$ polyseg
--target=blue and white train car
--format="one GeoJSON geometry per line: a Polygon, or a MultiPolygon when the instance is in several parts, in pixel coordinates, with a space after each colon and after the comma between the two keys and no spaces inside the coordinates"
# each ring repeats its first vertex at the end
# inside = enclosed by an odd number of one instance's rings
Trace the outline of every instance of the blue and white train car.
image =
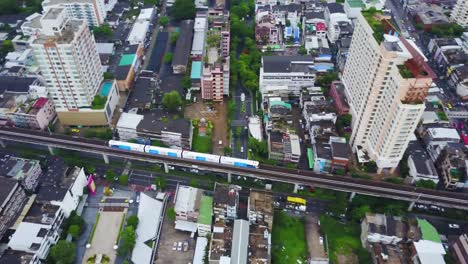
{"type": "Polygon", "coordinates": [[[211,162],[218,163],[220,162],[220,156],[218,155],[208,154],[195,152],[187,151],[183,151],[182,156],[184,158],[194,160],[211,162]]]}
{"type": "Polygon", "coordinates": [[[241,159],[223,156],[222,156],[220,160],[220,163],[239,167],[254,168],[258,168],[259,164],[259,162],[245,159],[241,159]]]}
{"type": "Polygon", "coordinates": [[[146,145],[145,152],[150,154],[161,155],[166,156],[182,158],[182,150],[166,148],[159,147],[146,145]]]}
{"type": "Polygon", "coordinates": [[[144,152],[145,145],[133,143],[131,143],[120,141],[111,140],[109,142],[108,141],[109,147],[116,148],[123,150],[131,151],[144,152]]]}

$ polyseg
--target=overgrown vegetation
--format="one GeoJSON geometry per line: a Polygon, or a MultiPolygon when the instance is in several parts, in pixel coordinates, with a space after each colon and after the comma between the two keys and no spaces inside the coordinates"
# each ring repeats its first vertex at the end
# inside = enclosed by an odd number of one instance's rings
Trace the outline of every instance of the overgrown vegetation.
{"type": "Polygon", "coordinates": [[[98,110],[103,109],[107,101],[107,97],[106,97],[99,95],[95,95],[95,96],[92,102],[91,109],[96,110],[98,110]]]}
{"type": "Polygon", "coordinates": [[[172,91],[164,94],[162,99],[162,103],[165,108],[170,112],[174,112],[178,110],[182,105],[182,99],[178,91],[174,90],[172,91]]]}
{"type": "Polygon", "coordinates": [[[304,220],[301,218],[292,217],[282,211],[275,211],[274,218],[275,219],[272,234],[272,263],[306,263],[307,257],[307,242],[305,236],[304,220]]]}
{"type": "Polygon", "coordinates": [[[96,38],[109,38],[112,36],[113,32],[112,28],[109,26],[110,25],[106,23],[98,27],[94,27],[93,29],[93,33],[96,38]]]}
{"type": "Polygon", "coordinates": [[[454,38],[459,37],[463,34],[464,30],[463,27],[455,23],[449,23],[451,24],[448,24],[434,25],[429,32],[438,37],[445,38],[454,38]]]}
{"type": "Polygon", "coordinates": [[[163,58],[164,63],[168,64],[172,62],[173,56],[173,54],[169,52],[165,54],[163,58]]]}
{"type": "Polygon", "coordinates": [[[407,79],[410,78],[414,78],[414,75],[413,74],[408,68],[405,64],[401,65],[398,65],[397,67],[399,70],[399,72],[403,78],[407,79]]]}
{"type": "Polygon", "coordinates": [[[194,1],[190,0],[176,0],[170,10],[170,13],[174,19],[178,21],[188,19],[194,19],[196,11],[196,9],[194,1]]]}

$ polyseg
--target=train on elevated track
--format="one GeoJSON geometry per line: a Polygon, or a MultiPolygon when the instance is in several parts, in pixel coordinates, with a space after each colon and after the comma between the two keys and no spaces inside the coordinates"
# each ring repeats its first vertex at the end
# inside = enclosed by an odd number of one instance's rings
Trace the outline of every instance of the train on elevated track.
{"type": "Polygon", "coordinates": [[[248,168],[258,168],[260,162],[246,159],[242,159],[218,155],[201,153],[184,150],[160,147],[120,141],[110,140],[108,143],[109,147],[125,150],[131,151],[142,152],[155,155],[166,156],[178,158],[182,158],[192,160],[202,161],[239,167],[248,168]]]}

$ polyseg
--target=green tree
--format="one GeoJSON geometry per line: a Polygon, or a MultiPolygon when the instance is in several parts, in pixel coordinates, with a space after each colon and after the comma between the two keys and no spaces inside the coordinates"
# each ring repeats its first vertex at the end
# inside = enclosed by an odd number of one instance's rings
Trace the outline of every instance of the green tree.
{"type": "Polygon", "coordinates": [[[127,220],[127,226],[131,226],[135,229],[137,228],[139,221],[139,217],[138,219],[137,215],[133,214],[134,215],[130,215],[127,220]]]}
{"type": "Polygon", "coordinates": [[[198,179],[192,178],[189,183],[189,186],[196,188],[200,187],[199,186],[199,181],[197,180],[198,179]]]}
{"type": "Polygon", "coordinates": [[[184,76],[184,77],[181,82],[182,86],[184,89],[188,89],[192,87],[192,81],[190,77],[191,76],[184,76]]]}
{"type": "Polygon", "coordinates": [[[231,148],[226,146],[226,147],[223,148],[224,155],[231,156],[233,151],[232,150],[231,148]]]}
{"type": "Polygon", "coordinates": [[[162,102],[163,105],[168,111],[173,112],[178,110],[178,109],[182,104],[182,100],[180,95],[178,91],[175,90],[168,93],[166,93],[163,95],[162,102]]]}
{"type": "Polygon", "coordinates": [[[135,245],[136,241],[136,236],[134,228],[131,226],[127,226],[122,232],[120,245],[118,249],[118,255],[121,256],[125,256],[131,252],[135,245]]]}
{"type": "Polygon", "coordinates": [[[106,171],[105,174],[105,178],[108,182],[112,182],[115,181],[116,174],[112,169],[111,171],[110,169],[106,171]]]}
{"type": "Polygon", "coordinates": [[[14,0],[4,0],[0,1],[0,15],[16,14],[20,12],[21,10],[19,4],[14,0]]]}
{"type": "Polygon", "coordinates": [[[95,96],[92,102],[91,108],[95,110],[103,109],[107,101],[107,97],[99,95],[95,95],[95,96]]]}
{"type": "Polygon", "coordinates": [[[174,207],[169,207],[171,208],[168,208],[167,212],[167,216],[171,221],[175,221],[176,217],[176,213],[174,207]]]}
{"type": "Polygon", "coordinates": [[[72,225],[68,228],[68,232],[73,238],[74,239],[78,238],[80,234],[80,227],[77,225],[72,225]]]}
{"type": "Polygon", "coordinates": [[[332,82],[336,80],[338,80],[338,73],[334,72],[330,72],[319,76],[316,79],[316,85],[320,86],[321,87],[329,88],[332,82]]]}
{"type": "Polygon", "coordinates": [[[165,26],[169,23],[169,18],[166,16],[162,16],[159,21],[160,25],[165,26]]]}
{"type": "Polygon", "coordinates": [[[160,190],[164,190],[167,186],[167,179],[163,177],[157,177],[153,180],[153,184],[156,185],[157,189],[160,190]]]}
{"type": "Polygon", "coordinates": [[[354,209],[352,212],[352,219],[357,222],[358,222],[364,217],[366,213],[371,212],[370,206],[368,205],[364,205],[354,209]]]}
{"type": "Polygon", "coordinates": [[[371,161],[368,162],[363,165],[364,172],[365,171],[369,173],[375,173],[377,170],[377,166],[376,162],[371,160],[371,161]]]}
{"type": "Polygon", "coordinates": [[[119,176],[119,184],[125,186],[129,185],[128,184],[129,179],[128,175],[123,174],[119,176]]]}
{"type": "Polygon", "coordinates": [[[173,56],[173,54],[169,52],[170,53],[167,53],[165,54],[163,59],[164,63],[168,64],[172,62],[173,56]]]}
{"type": "Polygon", "coordinates": [[[96,172],[96,168],[94,167],[95,166],[89,165],[85,167],[85,170],[87,174],[94,174],[96,172]]]}
{"type": "Polygon", "coordinates": [[[73,264],[75,261],[75,245],[71,242],[69,242],[65,240],[59,240],[58,243],[50,248],[50,257],[55,263],[60,264],[73,264]]]}
{"type": "Polygon", "coordinates": [[[1,48],[1,52],[4,54],[8,54],[6,53],[10,52],[14,51],[14,48],[11,40],[4,40],[2,43],[1,48]]]}
{"type": "Polygon", "coordinates": [[[170,12],[173,18],[178,21],[188,19],[194,19],[196,11],[196,9],[194,1],[190,0],[176,0],[172,7],[170,12]]]}
{"type": "Polygon", "coordinates": [[[298,51],[299,54],[302,55],[307,55],[308,51],[307,53],[307,50],[303,44],[302,47],[301,45],[298,51]]]}
{"type": "Polygon", "coordinates": [[[113,73],[109,72],[104,72],[103,74],[103,78],[106,80],[114,79],[115,78],[113,73]]]}
{"type": "Polygon", "coordinates": [[[107,38],[112,36],[113,32],[112,28],[109,26],[110,25],[106,23],[99,27],[94,27],[93,29],[93,33],[96,38],[103,37],[107,38]]]}
{"type": "Polygon", "coordinates": [[[291,21],[288,19],[286,19],[286,26],[289,27],[291,26],[291,21]]]}
{"type": "Polygon", "coordinates": [[[177,32],[172,32],[170,36],[170,43],[171,45],[175,45],[179,37],[179,34],[181,33],[177,32]]]}
{"type": "Polygon", "coordinates": [[[431,180],[420,180],[416,182],[416,187],[431,189],[436,189],[437,185],[431,180]]]}
{"type": "Polygon", "coordinates": [[[268,146],[266,141],[261,141],[261,142],[254,138],[249,138],[249,147],[252,151],[253,152],[261,157],[266,158],[268,157],[268,146]]]}

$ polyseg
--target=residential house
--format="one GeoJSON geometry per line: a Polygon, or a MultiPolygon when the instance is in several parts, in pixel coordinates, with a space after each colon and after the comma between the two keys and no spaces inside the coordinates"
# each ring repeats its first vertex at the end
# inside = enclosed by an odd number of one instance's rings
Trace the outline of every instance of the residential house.
{"type": "Polygon", "coordinates": [[[463,264],[467,264],[468,262],[468,234],[462,234],[456,239],[454,243],[451,244],[450,249],[451,256],[454,258],[457,263],[463,264]]]}
{"type": "Polygon", "coordinates": [[[407,162],[409,170],[409,174],[412,178],[412,183],[416,182],[420,180],[433,180],[436,185],[439,181],[439,177],[433,161],[432,161],[427,153],[423,147],[419,145],[418,141],[410,142],[407,150],[408,154],[408,158],[407,162]]]}
{"type": "Polygon", "coordinates": [[[0,200],[1,204],[0,211],[0,239],[5,233],[15,222],[23,209],[24,205],[26,204],[27,198],[26,194],[23,188],[17,180],[11,179],[4,177],[0,177],[0,186],[1,190],[0,194],[0,200]]]}
{"type": "Polygon", "coordinates": [[[33,129],[45,130],[55,119],[57,115],[52,101],[45,97],[41,97],[34,100],[27,101],[18,107],[15,112],[9,114],[8,118],[14,126],[19,127],[33,129]]]}
{"type": "Polygon", "coordinates": [[[237,219],[237,212],[239,204],[239,195],[240,187],[233,185],[227,185],[216,183],[215,188],[213,200],[213,211],[215,218],[224,219],[231,219],[229,220],[237,219]]]}
{"type": "Polygon", "coordinates": [[[271,262],[271,252],[272,248],[271,241],[271,236],[273,221],[273,195],[267,191],[251,190],[248,201],[248,209],[247,207],[249,222],[250,222],[249,233],[248,262],[250,263],[263,264],[267,264],[271,262]]]}
{"type": "Polygon", "coordinates": [[[466,173],[467,165],[465,147],[460,143],[452,144],[454,143],[449,143],[443,147],[438,157],[435,162],[436,168],[439,174],[439,177],[443,184],[446,189],[450,189],[463,188],[467,177],[466,173]]]}
{"type": "Polygon", "coordinates": [[[342,4],[338,3],[328,3],[325,9],[324,16],[327,27],[327,37],[331,43],[335,43],[339,39],[341,35],[346,35],[350,34],[351,20],[347,16],[345,12],[342,4]]]}
{"type": "Polygon", "coordinates": [[[24,189],[30,192],[34,192],[38,184],[39,177],[42,173],[41,165],[38,160],[32,160],[24,159],[12,156],[2,158],[0,166],[0,175],[6,177],[16,180],[21,183],[24,189]]]}
{"type": "Polygon", "coordinates": [[[175,208],[176,217],[175,228],[182,231],[194,232],[198,231],[199,236],[204,236],[211,233],[211,228],[213,209],[213,198],[208,196],[204,195],[203,190],[187,186],[178,186],[176,193],[174,210],[175,208]]]}
{"type": "Polygon", "coordinates": [[[344,86],[341,82],[335,81],[331,83],[330,90],[330,96],[332,97],[334,105],[339,115],[342,115],[349,114],[349,105],[347,101],[347,99],[345,95],[345,88],[344,86]]]}

